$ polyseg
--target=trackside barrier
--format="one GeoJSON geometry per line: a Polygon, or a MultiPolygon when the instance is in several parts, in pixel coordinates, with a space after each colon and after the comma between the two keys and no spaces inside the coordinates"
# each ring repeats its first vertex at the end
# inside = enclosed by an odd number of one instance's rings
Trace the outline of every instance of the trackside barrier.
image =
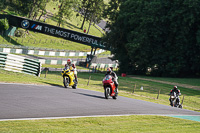
{"type": "Polygon", "coordinates": [[[41,70],[41,63],[38,61],[31,59],[26,58],[21,56],[10,54],[0,52],[0,69],[3,69],[9,71],[24,73],[33,75],[40,76],[41,70]]]}
{"type": "MultiPolygon", "coordinates": [[[[0,52],[9,53],[16,54],[14,53],[19,54],[34,55],[40,55],[44,56],[42,55],[51,56],[63,56],[61,57],[70,56],[70,57],[77,56],[88,56],[86,55],[92,53],[90,52],[79,52],[81,51],[74,52],[76,51],[72,52],[68,52],[62,51],[64,52],[57,51],[53,51],[37,50],[32,49],[18,48],[1,48],[0,46],[0,52]]],[[[98,51],[97,49],[96,54],[98,54],[106,51],[101,49],[99,50],[98,51]]]]}
{"type": "Polygon", "coordinates": [[[96,68],[94,67],[99,68],[106,68],[111,67],[115,69],[118,68],[118,64],[117,63],[115,64],[103,64],[91,63],[89,67],[90,68],[96,68]]]}

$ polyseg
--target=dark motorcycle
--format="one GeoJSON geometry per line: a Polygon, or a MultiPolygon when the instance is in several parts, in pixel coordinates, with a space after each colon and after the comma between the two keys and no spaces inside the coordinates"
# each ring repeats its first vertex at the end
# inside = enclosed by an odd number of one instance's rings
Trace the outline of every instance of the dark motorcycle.
{"type": "Polygon", "coordinates": [[[118,93],[116,93],[116,89],[115,91],[116,87],[112,79],[112,76],[110,75],[106,75],[106,76],[103,80],[104,94],[106,99],[108,99],[110,95],[113,99],[116,99],[118,95],[118,93]]]}
{"type": "Polygon", "coordinates": [[[182,105],[178,103],[180,102],[177,102],[178,96],[174,91],[172,94],[171,92],[170,99],[170,104],[173,108],[174,107],[182,108],[182,105]]]}

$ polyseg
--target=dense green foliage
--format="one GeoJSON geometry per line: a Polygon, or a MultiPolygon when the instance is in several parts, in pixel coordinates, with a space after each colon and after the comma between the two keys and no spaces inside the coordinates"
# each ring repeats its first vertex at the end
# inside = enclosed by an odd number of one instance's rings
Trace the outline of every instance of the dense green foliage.
{"type": "Polygon", "coordinates": [[[64,16],[68,18],[71,18],[69,17],[73,14],[72,13],[73,8],[76,8],[76,6],[79,1],[80,0],[62,0],[59,6],[59,11],[57,16],[58,18],[58,26],[64,22],[63,20],[64,16]]]}
{"type": "Polygon", "coordinates": [[[6,19],[0,19],[0,31],[3,30],[8,30],[9,28],[8,20],[6,19]]]}
{"type": "Polygon", "coordinates": [[[199,19],[200,11],[200,0],[155,0],[151,1],[141,0],[123,0],[119,8],[121,10],[114,10],[117,16],[113,22],[108,27],[112,30],[105,37],[108,46],[113,48],[112,52],[115,56],[120,62],[120,71],[123,72],[135,74],[148,74],[156,76],[179,76],[181,77],[190,75],[191,76],[199,76],[200,72],[200,17],[199,19]]]}
{"type": "Polygon", "coordinates": [[[24,16],[28,16],[29,18],[33,18],[37,13],[38,15],[38,10],[43,8],[43,4],[44,6],[47,1],[45,0],[1,0],[1,4],[4,6],[1,6],[1,9],[7,9],[7,8],[11,11],[12,11],[16,14],[18,14],[24,16]]]}
{"type": "MultiPolygon", "coordinates": [[[[85,21],[90,21],[90,25],[92,24],[93,22],[94,24],[99,22],[101,19],[103,11],[104,3],[104,1],[102,0],[81,0],[81,3],[79,4],[79,13],[77,14],[78,16],[80,12],[81,15],[83,15],[83,19],[84,17],[81,27],[82,30],[83,28],[83,27],[85,23],[85,21]]],[[[89,25],[89,27],[90,29],[90,27],[89,25]]],[[[88,28],[88,32],[89,30],[88,28]]]]}

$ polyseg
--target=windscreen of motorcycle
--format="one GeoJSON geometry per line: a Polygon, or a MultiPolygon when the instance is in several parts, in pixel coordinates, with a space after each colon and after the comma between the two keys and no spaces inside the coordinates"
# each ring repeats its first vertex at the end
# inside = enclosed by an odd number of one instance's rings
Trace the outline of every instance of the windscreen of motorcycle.
{"type": "Polygon", "coordinates": [[[103,79],[105,80],[109,80],[111,77],[112,79],[111,75],[105,75],[107,76],[103,79]]]}

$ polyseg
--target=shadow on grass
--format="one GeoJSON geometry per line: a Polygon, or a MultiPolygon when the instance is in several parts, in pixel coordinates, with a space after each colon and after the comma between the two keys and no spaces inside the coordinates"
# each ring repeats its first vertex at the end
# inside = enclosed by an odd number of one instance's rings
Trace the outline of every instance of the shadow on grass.
{"type": "MultiPolygon", "coordinates": [[[[82,29],[81,28],[70,23],[65,20],[63,22],[64,26],[66,26],[70,28],[80,29],[78,30],[82,29]]],[[[56,22],[58,22],[59,21],[57,17],[53,16],[52,15],[51,20],[52,20],[56,22]]]]}
{"type": "MultiPolygon", "coordinates": [[[[52,74],[57,75],[62,77],[61,72],[59,71],[48,71],[47,76],[47,78],[49,74],[52,74]]],[[[44,71],[43,70],[41,74],[44,74],[44,76],[46,72],[44,71]]]]}
{"type": "Polygon", "coordinates": [[[22,45],[10,37],[8,36],[3,36],[1,35],[3,38],[4,39],[8,42],[12,43],[13,45],[20,46],[24,46],[22,45]]]}
{"type": "Polygon", "coordinates": [[[81,28],[70,23],[66,21],[63,23],[66,23],[68,27],[72,28],[72,27],[77,29],[81,29],[81,28]]]}
{"type": "Polygon", "coordinates": [[[95,95],[88,94],[76,92],[74,92],[74,93],[86,96],[91,97],[102,99],[106,99],[104,97],[95,95]]]}

